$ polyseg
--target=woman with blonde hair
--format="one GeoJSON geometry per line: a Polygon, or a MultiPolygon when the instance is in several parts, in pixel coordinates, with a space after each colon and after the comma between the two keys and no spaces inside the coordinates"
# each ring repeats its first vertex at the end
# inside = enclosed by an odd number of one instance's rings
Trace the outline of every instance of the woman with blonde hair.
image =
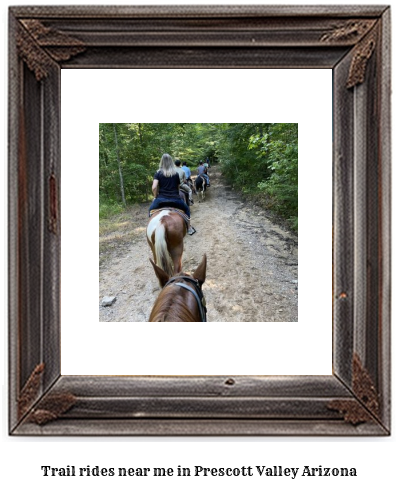
{"type": "MultiPolygon", "coordinates": [[[[173,161],[172,157],[168,154],[164,154],[161,159],[159,170],[155,173],[152,188],[154,199],[150,207],[149,211],[160,208],[171,206],[180,209],[190,218],[190,209],[183,200],[179,197],[180,178],[173,161]]],[[[189,235],[192,235],[197,231],[190,225],[188,232],[189,235]]]]}

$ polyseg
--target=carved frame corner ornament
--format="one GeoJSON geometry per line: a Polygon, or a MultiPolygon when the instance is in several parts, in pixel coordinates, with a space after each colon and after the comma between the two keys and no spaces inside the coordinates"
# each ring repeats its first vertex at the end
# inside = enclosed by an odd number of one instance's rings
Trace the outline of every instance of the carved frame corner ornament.
{"type": "Polygon", "coordinates": [[[356,425],[380,418],[380,406],[378,393],[372,379],[366,369],[362,366],[360,358],[356,352],[353,357],[352,372],[352,390],[356,397],[354,400],[338,400],[332,401],[328,404],[328,408],[339,412],[343,417],[346,422],[356,425]]]}
{"type": "Polygon", "coordinates": [[[335,27],[321,36],[320,41],[327,43],[339,43],[356,42],[346,85],[348,89],[360,84],[364,82],[367,63],[374,51],[377,41],[377,20],[361,19],[363,20],[354,20],[348,21],[341,25],[335,27]]]}
{"type": "MultiPolygon", "coordinates": [[[[225,6],[30,6],[9,8],[9,224],[9,346],[10,374],[9,405],[10,435],[325,435],[337,436],[389,435],[391,422],[390,395],[391,182],[390,69],[390,8],[385,6],[309,6],[225,6]],[[322,68],[333,71],[333,293],[332,300],[333,370],[330,376],[248,376],[233,374],[204,377],[135,376],[103,377],[62,375],[60,370],[61,172],[60,131],[61,69],[123,69],[162,68],[229,69],[322,68]]],[[[332,317],[326,312],[324,328],[331,329],[327,319],[332,317]]]]}
{"type": "Polygon", "coordinates": [[[24,417],[31,408],[33,404],[38,397],[39,396],[42,378],[44,371],[44,363],[40,363],[42,364],[37,365],[26,382],[24,386],[21,390],[18,397],[18,411],[19,417],[24,417]]]}
{"type": "Polygon", "coordinates": [[[77,399],[73,394],[65,392],[59,393],[51,393],[45,396],[36,407],[34,407],[27,417],[27,422],[39,425],[44,425],[59,418],[67,413],[76,403],[77,399]]]}
{"type": "Polygon", "coordinates": [[[19,55],[27,65],[30,70],[34,72],[36,79],[39,81],[48,76],[49,68],[52,61],[58,62],[65,61],[85,51],[85,45],[78,39],[51,28],[47,28],[38,19],[25,19],[21,20],[17,35],[17,44],[19,55]]]}
{"type": "Polygon", "coordinates": [[[365,79],[365,74],[368,62],[375,50],[377,43],[377,30],[375,27],[359,44],[355,49],[353,56],[349,74],[347,82],[347,88],[352,88],[358,85],[363,83],[365,79]]]}
{"type": "Polygon", "coordinates": [[[43,425],[60,417],[70,410],[75,404],[77,399],[73,394],[65,391],[49,393],[42,396],[42,388],[43,378],[45,371],[45,364],[41,363],[35,367],[23,388],[21,390],[18,397],[18,415],[20,419],[26,419],[26,422],[39,425],[43,425]]]}
{"type": "Polygon", "coordinates": [[[369,31],[375,26],[377,20],[362,19],[358,20],[354,19],[335,27],[321,36],[321,41],[332,43],[339,42],[357,42],[369,31]]]}

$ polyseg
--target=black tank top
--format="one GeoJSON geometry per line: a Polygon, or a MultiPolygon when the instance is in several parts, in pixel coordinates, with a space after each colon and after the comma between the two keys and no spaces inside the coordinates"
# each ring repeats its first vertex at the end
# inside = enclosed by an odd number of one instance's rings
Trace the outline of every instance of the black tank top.
{"type": "Polygon", "coordinates": [[[153,178],[159,181],[159,193],[158,197],[165,198],[179,198],[180,177],[178,173],[170,177],[165,177],[161,171],[157,171],[157,172],[153,178]]]}

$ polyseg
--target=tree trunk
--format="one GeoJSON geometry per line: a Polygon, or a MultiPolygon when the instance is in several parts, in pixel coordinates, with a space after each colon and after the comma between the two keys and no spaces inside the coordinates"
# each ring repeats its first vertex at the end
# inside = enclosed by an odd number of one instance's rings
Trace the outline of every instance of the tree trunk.
{"type": "Polygon", "coordinates": [[[124,207],[126,207],[126,202],[125,198],[124,185],[122,172],[119,155],[119,150],[118,141],[115,122],[114,124],[113,122],[114,134],[115,138],[116,152],[118,165],[120,181],[120,185],[122,200],[124,207]]]}
{"type": "Polygon", "coordinates": [[[139,133],[140,145],[142,148],[143,144],[143,137],[141,123],[138,123],[138,129],[139,133]]]}

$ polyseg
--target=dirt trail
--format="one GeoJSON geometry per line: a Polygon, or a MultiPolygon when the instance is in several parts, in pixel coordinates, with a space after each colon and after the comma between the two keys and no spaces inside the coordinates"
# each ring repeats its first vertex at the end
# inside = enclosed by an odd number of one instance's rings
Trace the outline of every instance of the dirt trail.
{"type": "MultiPolygon", "coordinates": [[[[199,203],[195,196],[195,205],[191,207],[192,223],[198,232],[192,236],[186,236],[183,263],[184,271],[192,273],[199,264],[203,254],[208,254],[207,278],[203,288],[208,308],[208,322],[240,322],[244,321],[265,322],[297,322],[298,282],[298,252],[296,236],[271,222],[262,208],[244,201],[226,184],[218,171],[211,168],[211,184],[204,203],[199,203]]],[[[99,308],[100,322],[148,322],[149,315],[160,288],[148,258],[152,256],[145,235],[148,218],[148,204],[131,208],[128,214],[109,221],[100,234],[100,278],[99,303],[104,296],[116,296],[117,300],[112,306],[99,308]]]]}

